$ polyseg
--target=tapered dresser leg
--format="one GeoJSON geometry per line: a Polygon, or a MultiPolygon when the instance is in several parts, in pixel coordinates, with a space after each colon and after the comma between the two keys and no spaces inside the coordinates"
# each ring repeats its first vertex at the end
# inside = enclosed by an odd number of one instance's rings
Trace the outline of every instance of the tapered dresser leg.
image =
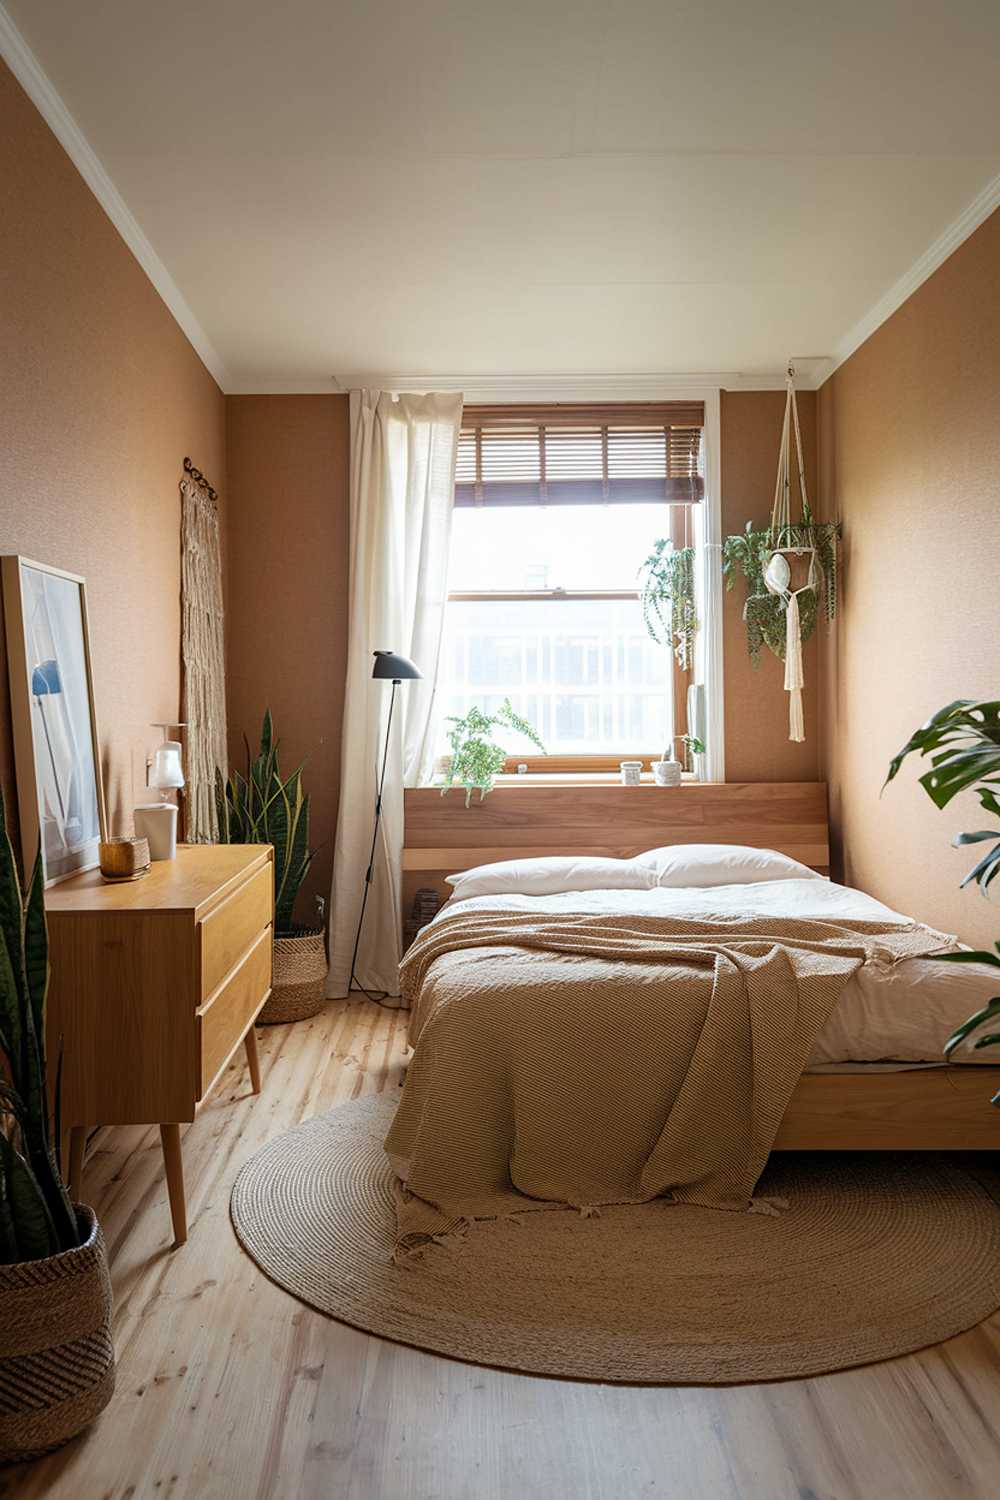
{"type": "Polygon", "coordinates": [[[253,1092],[258,1095],[261,1091],[261,1083],[258,1048],[255,1029],[252,1024],[245,1037],[245,1047],[248,1066],[253,1092]]]}
{"type": "Polygon", "coordinates": [[[82,1176],[87,1135],[87,1126],[79,1125],[71,1128],[69,1140],[68,1175],[68,1191],[73,1202],[81,1202],[82,1176]]]}
{"type": "Polygon", "coordinates": [[[179,1125],[175,1123],[161,1123],[160,1128],[175,1246],[183,1245],[187,1239],[186,1204],[179,1125]]]}

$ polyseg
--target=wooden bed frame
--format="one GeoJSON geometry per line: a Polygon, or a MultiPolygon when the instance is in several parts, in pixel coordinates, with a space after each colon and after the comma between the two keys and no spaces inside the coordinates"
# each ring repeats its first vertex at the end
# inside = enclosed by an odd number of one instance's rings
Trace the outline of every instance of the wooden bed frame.
{"type": "MultiPolygon", "coordinates": [[[[830,873],[826,783],[684,783],[680,788],[623,787],[612,778],[534,777],[503,779],[483,802],[474,800],[468,809],[459,790],[442,797],[434,787],[405,790],[404,912],[418,889],[430,888],[447,898],[447,874],[497,860],[559,854],[627,858],[652,847],[673,843],[730,843],[775,849],[824,874],[830,873]]],[[[1000,1086],[1000,1067],[960,1065],[891,1073],[804,1074],[796,1088],[776,1139],[775,1150],[1000,1150],[1000,1113],[988,1103],[1000,1086]]]]}

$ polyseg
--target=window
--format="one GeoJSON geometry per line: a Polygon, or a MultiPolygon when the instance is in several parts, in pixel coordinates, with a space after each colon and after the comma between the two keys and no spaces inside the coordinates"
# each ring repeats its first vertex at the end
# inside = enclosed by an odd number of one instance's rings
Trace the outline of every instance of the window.
{"type": "MultiPolygon", "coordinates": [[[[611,769],[623,755],[657,756],[683,726],[685,675],[676,668],[671,651],[652,642],[643,623],[638,591],[638,570],[657,539],[668,535],[677,546],[694,544],[693,514],[702,496],[701,407],[676,403],[645,407],[466,408],[459,448],[449,587],[439,685],[441,752],[446,752],[447,716],[464,714],[473,704],[494,712],[508,696],[517,712],[534,724],[552,756],[601,760],[611,769]]],[[[533,747],[510,736],[511,762],[533,760],[533,747]]]]}

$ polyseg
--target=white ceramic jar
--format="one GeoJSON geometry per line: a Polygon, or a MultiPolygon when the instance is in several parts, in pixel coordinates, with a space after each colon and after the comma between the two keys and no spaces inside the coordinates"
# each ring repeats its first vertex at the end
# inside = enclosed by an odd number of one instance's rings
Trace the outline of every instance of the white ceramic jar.
{"type": "Polygon", "coordinates": [[[148,839],[150,857],[153,861],[174,859],[176,852],[176,836],[178,809],[173,803],[156,803],[136,807],[134,811],[135,836],[148,839]]]}
{"type": "Polygon", "coordinates": [[[638,760],[625,760],[620,763],[620,779],[622,784],[628,786],[636,786],[640,784],[641,778],[642,762],[638,760]]]}

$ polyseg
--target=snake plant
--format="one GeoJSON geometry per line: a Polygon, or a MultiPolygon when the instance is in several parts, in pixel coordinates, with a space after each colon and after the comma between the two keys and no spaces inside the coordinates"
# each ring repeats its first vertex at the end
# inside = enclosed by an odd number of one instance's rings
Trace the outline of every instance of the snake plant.
{"type": "Polygon", "coordinates": [[[27,891],[23,892],[7,828],[5,807],[0,797],[0,1263],[7,1264],[44,1258],[77,1247],[82,1243],[78,1221],[62,1181],[53,1140],[59,1142],[58,1080],[56,1090],[56,1121],[50,1124],[45,1049],[45,1019],[49,969],[41,858],[37,857],[27,891]]]}
{"type": "MultiPolygon", "coordinates": [[[[1000,817],[1000,701],[956,700],[938,711],[914,733],[891,762],[885,785],[895,778],[908,754],[930,755],[931,767],[918,780],[938,808],[944,809],[959,792],[974,789],[982,807],[993,817],[1000,817]]],[[[958,834],[953,841],[954,847],[989,842],[992,846],[960,883],[962,888],[975,880],[982,894],[989,895],[989,886],[1000,870],[1000,830],[996,828],[958,834]]],[[[996,996],[958,1028],[944,1045],[945,1056],[949,1055],[958,1045],[989,1022],[1000,1021],[1000,996],[996,996]]],[[[996,951],[961,951],[939,955],[944,961],[981,963],[1000,969],[1000,941],[994,945],[996,951]]],[[[975,1050],[1000,1044],[1000,1031],[992,1031],[974,1041],[975,1050]]],[[[1000,1091],[990,1101],[1000,1108],[1000,1091]]]]}
{"type": "Polygon", "coordinates": [[[294,936],[293,910],[297,896],[315,853],[309,851],[309,796],[301,790],[301,765],[286,778],[281,777],[278,758],[280,743],[274,739],[270,709],[265,710],[259,752],[252,760],[247,743],[247,774],[232,770],[227,780],[217,766],[215,773],[215,799],[220,843],[242,844],[267,843],[274,847],[274,933],[276,937],[294,936]]]}

